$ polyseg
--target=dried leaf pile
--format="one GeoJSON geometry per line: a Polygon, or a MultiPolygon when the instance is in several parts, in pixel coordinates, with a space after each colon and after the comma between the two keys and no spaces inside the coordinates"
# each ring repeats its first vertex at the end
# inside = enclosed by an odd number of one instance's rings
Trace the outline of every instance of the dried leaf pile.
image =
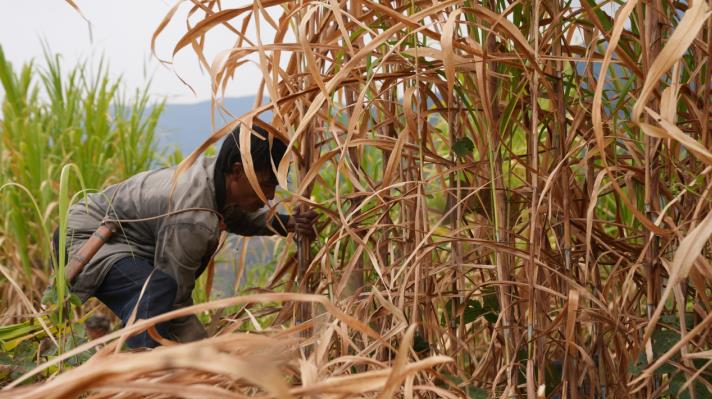
{"type": "Polygon", "coordinates": [[[378,393],[386,398],[404,385],[410,396],[421,393],[433,393],[445,397],[458,397],[428,380],[416,378],[419,372],[453,360],[445,356],[433,356],[413,361],[410,356],[415,328],[401,325],[397,331],[403,339],[397,348],[390,347],[393,351],[392,362],[378,361],[367,356],[372,347],[378,347],[387,342],[367,325],[344,314],[320,296],[300,294],[261,294],[226,299],[185,308],[148,320],[139,320],[134,324],[78,347],[37,368],[8,386],[9,391],[0,391],[0,398],[25,398],[110,397],[114,395],[140,397],[155,395],[166,397],[271,397],[288,398],[320,396],[327,397],[341,397],[367,393],[378,393]],[[288,300],[321,303],[335,318],[324,315],[313,320],[323,327],[308,340],[297,338],[304,325],[286,329],[256,333],[235,333],[233,328],[227,328],[213,337],[191,344],[179,344],[160,338],[152,327],[155,323],[179,316],[233,305],[288,300]],[[97,348],[97,352],[84,364],[43,383],[17,388],[13,387],[27,378],[91,348],[97,348]],[[154,350],[134,352],[120,352],[121,345],[129,334],[146,329],[166,345],[154,350]],[[355,350],[355,354],[331,358],[330,346],[339,340],[343,346],[355,350]],[[349,331],[360,331],[363,335],[360,340],[351,339],[349,331]],[[305,347],[312,353],[305,356],[305,347]],[[360,368],[361,372],[353,372],[353,368],[360,368]],[[289,380],[301,382],[290,384],[289,380]]]}

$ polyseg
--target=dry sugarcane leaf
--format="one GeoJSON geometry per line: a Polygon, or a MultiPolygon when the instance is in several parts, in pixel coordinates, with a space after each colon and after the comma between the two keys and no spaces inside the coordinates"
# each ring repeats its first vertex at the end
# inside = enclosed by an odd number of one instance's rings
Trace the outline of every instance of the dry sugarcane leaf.
{"type": "Polygon", "coordinates": [[[673,65],[672,80],[671,85],[663,90],[660,103],[661,117],[670,123],[675,124],[677,115],[678,101],[679,93],[681,86],[679,82],[679,70],[680,62],[678,62],[673,65]]]}
{"type": "Polygon", "coordinates": [[[658,320],[665,306],[667,299],[675,286],[683,279],[687,277],[696,260],[700,255],[703,248],[712,234],[712,211],[695,228],[691,230],[681,242],[676,251],[670,269],[670,274],[668,283],[659,301],[657,306],[648,323],[645,330],[643,342],[647,342],[650,338],[654,330],[658,320]]]}
{"type": "Polygon", "coordinates": [[[689,343],[690,340],[701,333],[712,325],[712,313],[709,313],[702,321],[685,335],[666,352],[657,359],[653,364],[649,366],[637,377],[631,381],[628,384],[631,389],[630,393],[632,394],[642,389],[646,386],[646,380],[651,377],[656,370],[671,359],[674,355],[678,353],[682,347],[689,343]]]}
{"type": "Polygon", "coordinates": [[[580,295],[578,291],[571,289],[569,292],[566,308],[567,312],[565,332],[566,336],[566,347],[564,361],[564,367],[566,367],[567,359],[570,354],[574,355],[570,352],[577,352],[574,335],[577,322],[577,313],[579,305],[579,301],[580,295]]]}
{"type": "MultiPolygon", "coordinates": [[[[455,70],[470,71],[475,71],[482,63],[481,59],[476,57],[473,59],[464,57],[455,53],[447,54],[442,50],[431,48],[409,48],[399,52],[401,53],[416,58],[430,58],[444,62],[444,57],[450,57],[452,60],[452,65],[455,70]]],[[[453,75],[454,77],[454,70],[453,75]]]]}
{"type": "MultiPolygon", "coordinates": [[[[254,163],[251,154],[251,135],[257,135],[257,133],[252,131],[252,118],[247,118],[243,124],[240,124],[239,137],[234,140],[240,143],[240,149],[242,164],[248,180],[254,191],[263,203],[266,204],[269,202],[261,187],[254,168],[254,163]]],[[[265,137],[260,140],[267,140],[267,138],[265,137]]]]}
{"type": "Polygon", "coordinates": [[[661,128],[642,122],[638,124],[643,132],[648,135],[654,137],[674,140],[685,146],[688,150],[694,154],[702,161],[709,165],[712,165],[712,153],[701,144],[680,130],[677,126],[663,118],[658,114],[646,107],[646,111],[660,124],[661,128]]]}
{"type": "Polygon", "coordinates": [[[65,373],[56,379],[41,386],[33,392],[32,398],[61,398],[74,396],[95,386],[100,386],[103,382],[123,375],[128,376],[154,372],[159,370],[187,368],[218,374],[230,375],[234,378],[243,378],[261,387],[276,397],[285,398],[291,397],[286,383],[276,367],[269,359],[263,356],[254,359],[242,358],[219,352],[208,346],[191,344],[171,346],[148,352],[113,355],[93,364],[92,367],[80,367],[65,373]]]}
{"type": "Polygon", "coordinates": [[[348,315],[336,307],[324,297],[317,295],[293,293],[273,293],[271,294],[256,294],[222,299],[174,310],[146,320],[138,320],[134,324],[81,345],[33,369],[6,386],[6,389],[13,388],[27,379],[71,357],[97,346],[126,335],[131,335],[144,330],[150,326],[178,317],[196,314],[204,311],[218,309],[234,305],[259,302],[282,301],[290,301],[314,303],[319,303],[329,312],[348,326],[379,341],[380,335],[366,324],[353,317],[348,315]]]}
{"type": "Polygon", "coordinates": [[[91,22],[84,14],[81,9],[76,3],[74,0],[65,0],[65,2],[71,6],[81,17],[83,19],[86,21],[89,31],[90,42],[91,41],[93,41],[93,37],[92,26],[91,22]]]}
{"type": "MultiPolygon", "coordinates": [[[[327,93],[332,93],[352,71],[355,68],[360,65],[361,61],[370,54],[372,50],[387,40],[395,33],[404,27],[404,23],[400,22],[381,33],[368,43],[337,72],[326,84],[327,93]]],[[[300,121],[291,138],[288,149],[292,148],[294,144],[302,135],[314,116],[323,105],[326,98],[323,93],[319,93],[312,102],[304,116],[300,121]]],[[[417,20],[422,16],[438,11],[458,2],[460,0],[447,0],[430,7],[416,14],[413,19],[417,20]]]]}
{"type": "MultiPolygon", "coordinates": [[[[592,121],[594,133],[601,160],[605,166],[607,165],[602,117],[602,96],[605,85],[607,71],[611,62],[612,56],[618,45],[625,23],[637,4],[637,0],[629,2],[617,12],[615,23],[611,34],[611,38],[601,65],[593,100],[592,109],[592,121]]],[[[610,174],[611,183],[614,188],[620,195],[620,197],[629,209],[640,222],[647,228],[655,233],[663,236],[668,235],[666,231],[660,228],[653,223],[633,205],[628,197],[622,190],[615,177],[610,174]]],[[[605,168],[609,173],[611,169],[605,168]]]]}
{"type": "MultiPolygon", "coordinates": [[[[348,395],[360,394],[383,389],[390,374],[390,369],[384,369],[351,375],[332,377],[326,379],[309,387],[301,387],[291,390],[292,394],[299,395],[328,394],[331,393],[335,394],[348,395]]],[[[404,368],[401,375],[405,376],[410,375],[420,370],[428,369],[440,364],[451,362],[451,358],[444,356],[432,356],[422,360],[408,364],[404,368]]]]}
{"type": "Polygon", "coordinates": [[[453,90],[456,79],[455,72],[455,51],[453,46],[453,42],[455,37],[455,29],[457,20],[458,16],[462,13],[463,9],[457,9],[450,13],[446,22],[443,27],[443,31],[441,43],[442,49],[442,57],[445,75],[447,82],[447,102],[449,103],[453,101],[453,90]]]}
{"type": "MultiPolygon", "coordinates": [[[[253,9],[253,5],[252,4],[238,8],[222,10],[213,14],[207,16],[187,32],[177,43],[174,47],[173,54],[174,55],[183,48],[190,44],[194,40],[203,35],[217,25],[225,23],[253,9]]],[[[261,3],[263,7],[269,7],[281,4],[287,2],[287,0],[269,0],[261,3]]]]}
{"type": "Polygon", "coordinates": [[[585,239],[586,247],[586,276],[585,281],[588,281],[588,271],[592,267],[590,258],[592,253],[591,248],[591,242],[593,223],[594,213],[599,194],[602,189],[601,185],[604,177],[606,176],[606,172],[602,170],[598,173],[594,182],[593,189],[590,196],[589,203],[586,214],[586,235],[585,239]]]}
{"type": "Polygon", "coordinates": [[[706,21],[710,14],[709,6],[706,1],[694,1],[692,5],[685,13],[664,47],[658,55],[651,66],[640,94],[633,108],[632,118],[636,123],[640,123],[640,117],[648,101],[650,95],[658,84],[660,77],[670,69],[674,64],[678,62],[694,40],[706,21]]]}
{"type": "Polygon", "coordinates": [[[168,60],[161,59],[157,54],[155,46],[157,38],[173,18],[178,9],[180,5],[187,0],[180,0],[175,3],[161,21],[156,29],[155,29],[151,39],[151,45],[150,43],[151,52],[156,59],[160,62],[164,64],[169,64],[172,63],[168,60]]]}
{"type": "Polygon", "coordinates": [[[319,6],[310,6],[307,10],[299,26],[298,33],[298,39],[303,51],[307,66],[313,82],[315,82],[325,97],[329,99],[329,94],[321,75],[313,53],[311,43],[307,36],[307,26],[313,14],[320,11],[319,6]]]}
{"type": "Polygon", "coordinates": [[[416,326],[411,324],[406,331],[401,342],[400,346],[390,373],[383,389],[378,395],[377,399],[383,399],[392,397],[394,391],[401,385],[402,379],[406,377],[402,374],[405,368],[411,348],[416,326]]]}

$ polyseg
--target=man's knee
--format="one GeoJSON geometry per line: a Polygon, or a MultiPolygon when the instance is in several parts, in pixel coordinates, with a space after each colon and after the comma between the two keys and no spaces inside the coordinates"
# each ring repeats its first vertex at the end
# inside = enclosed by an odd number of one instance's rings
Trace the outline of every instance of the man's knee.
{"type": "MultiPolygon", "coordinates": [[[[177,290],[177,283],[171,276],[155,268],[150,277],[143,296],[140,300],[138,313],[140,318],[149,318],[154,317],[172,310],[174,300],[177,290]]],[[[128,345],[133,348],[138,347],[154,347],[159,345],[144,332],[126,341],[128,345]]],[[[157,332],[164,337],[169,337],[170,326],[168,322],[163,322],[155,325],[157,332]]]]}
{"type": "Polygon", "coordinates": [[[151,294],[152,301],[169,310],[172,306],[178,289],[176,281],[169,275],[157,269],[155,269],[148,286],[146,290],[151,294]]]}

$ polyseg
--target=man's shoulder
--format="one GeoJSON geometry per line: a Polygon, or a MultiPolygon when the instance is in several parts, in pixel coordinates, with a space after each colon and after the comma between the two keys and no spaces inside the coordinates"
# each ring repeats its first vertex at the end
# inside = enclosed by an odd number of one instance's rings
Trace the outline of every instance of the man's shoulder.
{"type": "Polygon", "coordinates": [[[172,189],[171,198],[174,205],[173,209],[178,209],[192,207],[200,207],[214,209],[216,207],[214,182],[213,175],[214,159],[207,157],[199,157],[191,167],[183,171],[180,175],[176,176],[174,169],[168,178],[176,185],[172,189]]]}
{"type": "MultiPolygon", "coordinates": [[[[201,156],[187,169],[176,178],[175,187],[170,198],[170,209],[176,214],[166,223],[182,225],[188,229],[203,230],[204,234],[212,235],[219,234],[219,224],[220,218],[216,210],[215,192],[213,176],[214,158],[201,156]]],[[[171,173],[171,179],[175,178],[174,173],[171,173]]]]}
{"type": "Polygon", "coordinates": [[[140,173],[125,181],[125,193],[130,196],[134,196],[136,201],[143,204],[150,203],[160,205],[161,211],[177,211],[188,208],[204,208],[214,210],[216,206],[215,201],[215,193],[212,168],[215,163],[211,158],[200,157],[188,168],[179,172],[179,168],[176,166],[148,171],[140,173]]]}

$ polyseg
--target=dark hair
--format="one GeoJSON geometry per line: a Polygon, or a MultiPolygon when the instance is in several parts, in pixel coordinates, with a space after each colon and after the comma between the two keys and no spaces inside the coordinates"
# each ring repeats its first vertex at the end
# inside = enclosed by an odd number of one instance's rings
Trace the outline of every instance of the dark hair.
{"type": "MultiPolygon", "coordinates": [[[[276,167],[280,163],[286,151],[286,144],[257,125],[252,125],[254,132],[250,134],[250,151],[255,172],[259,173],[270,172],[274,175],[272,167],[272,162],[276,167]],[[255,132],[263,137],[258,137],[255,132]]],[[[225,173],[231,172],[233,163],[242,162],[239,143],[239,138],[240,126],[238,126],[229,134],[228,134],[223,142],[216,160],[216,170],[225,173]]]]}
{"type": "MultiPolygon", "coordinates": [[[[253,124],[250,136],[250,152],[255,172],[258,173],[264,173],[269,172],[272,178],[276,180],[272,165],[278,166],[285,154],[287,147],[285,143],[259,126],[253,124]],[[263,137],[256,136],[256,133],[263,137]]],[[[218,205],[218,209],[222,210],[225,192],[224,181],[224,174],[232,172],[233,163],[242,162],[239,143],[240,125],[239,125],[229,134],[228,134],[222,144],[216,160],[215,169],[215,182],[218,205]]]]}

